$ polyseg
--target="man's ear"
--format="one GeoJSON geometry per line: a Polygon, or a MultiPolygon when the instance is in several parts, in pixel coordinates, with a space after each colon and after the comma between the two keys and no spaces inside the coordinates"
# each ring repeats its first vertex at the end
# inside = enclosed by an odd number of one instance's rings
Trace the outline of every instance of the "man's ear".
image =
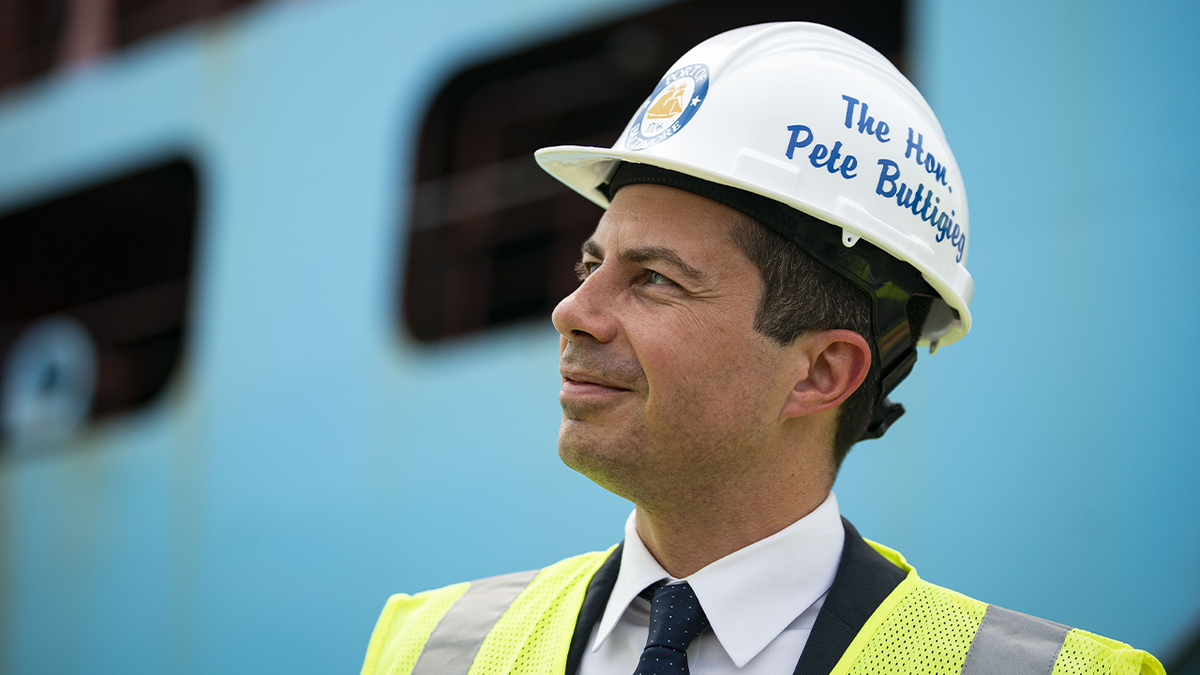
{"type": "Polygon", "coordinates": [[[871,364],[871,354],[868,342],[859,334],[851,330],[837,329],[815,332],[798,338],[792,346],[796,360],[796,376],[794,385],[781,412],[782,417],[796,417],[810,415],[833,409],[852,394],[866,378],[871,364]]]}

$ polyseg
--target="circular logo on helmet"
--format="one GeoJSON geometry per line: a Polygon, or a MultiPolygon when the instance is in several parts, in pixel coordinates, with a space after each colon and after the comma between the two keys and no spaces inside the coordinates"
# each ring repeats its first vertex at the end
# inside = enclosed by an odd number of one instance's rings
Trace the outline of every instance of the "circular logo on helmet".
{"type": "Polygon", "coordinates": [[[709,76],[707,67],[702,64],[694,64],[673,71],[662,79],[637,115],[626,136],[625,145],[629,150],[640,150],[656,145],[677,133],[686,125],[699,109],[707,94],[709,76]]]}

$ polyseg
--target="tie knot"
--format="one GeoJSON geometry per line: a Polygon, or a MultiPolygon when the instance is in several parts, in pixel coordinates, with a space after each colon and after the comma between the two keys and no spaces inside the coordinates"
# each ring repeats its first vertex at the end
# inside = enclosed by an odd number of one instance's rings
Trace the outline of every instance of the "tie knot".
{"type": "Polygon", "coordinates": [[[655,589],[651,603],[651,614],[647,647],[658,646],[685,652],[694,639],[709,626],[709,622],[694,592],[688,582],[662,586],[655,589]]]}

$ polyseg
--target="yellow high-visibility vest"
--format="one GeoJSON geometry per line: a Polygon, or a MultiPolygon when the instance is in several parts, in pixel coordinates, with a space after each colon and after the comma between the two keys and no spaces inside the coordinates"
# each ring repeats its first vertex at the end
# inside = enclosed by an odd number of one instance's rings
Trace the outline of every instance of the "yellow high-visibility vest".
{"type": "MultiPolygon", "coordinates": [[[[569,558],[543,569],[457,584],[413,595],[399,594],[389,598],[371,638],[361,675],[556,675],[564,673],[569,649],[589,582],[613,549],[569,558]]],[[[977,675],[1035,673],[1046,675],[1165,674],[1162,665],[1149,653],[1101,636],[990,605],[924,581],[899,553],[873,542],[867,543],[907,575],[868,619],[832,670],[830,675],[875,675],[919,673],[923,675],[977,675]]]]}

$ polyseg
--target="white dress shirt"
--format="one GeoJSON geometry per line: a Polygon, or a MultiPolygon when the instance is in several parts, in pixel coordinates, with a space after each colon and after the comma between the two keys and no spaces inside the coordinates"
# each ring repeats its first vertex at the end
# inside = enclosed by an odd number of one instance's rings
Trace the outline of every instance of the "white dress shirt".
{"type": "MultiPolygon", "coordinates": [[[[816,618],[835,577],[844,544],[844,531],[835,497],[832,492],[816,510],[777,533],[715,561],[687,578],[711,625],[687,649],[691,675],[786,675],[794,671],[816,618]]],[[[635,517],[632,513],[626,522],[624,547],[619,572],[603,615],[593,630],[580,666],[580,675],[632,675],[646,644],[651,603],[637,595],[648,586],[662,580],[676,582],[651,555],[636,532],[635,517]]]]}

